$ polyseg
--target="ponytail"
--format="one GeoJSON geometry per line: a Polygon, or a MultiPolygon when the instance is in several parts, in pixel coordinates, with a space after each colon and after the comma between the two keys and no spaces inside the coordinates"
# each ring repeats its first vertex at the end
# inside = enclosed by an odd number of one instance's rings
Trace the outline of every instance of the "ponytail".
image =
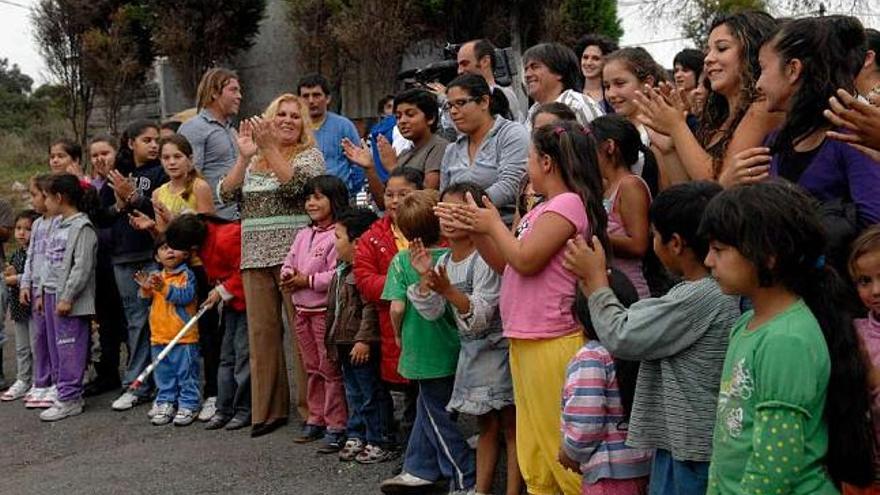
{"type": "Polygon", "coordinates": [[[494,116],[500,116],[508,120],[513,120],[513,117],[509,102],[506,96],[499,87],[496,87],[491,90],[490,99],[490,114],[494,116]]]}
{"type": "Polygon", "coordinates": [[[97,209],[99,203],[97,193],[94,187],[87,182],[81,181],[74,175],[66,173],[50,177],[45,192],[62,196],[69,204],[75,207],[78,211],[86,214],[92,216],[97,209]]]}

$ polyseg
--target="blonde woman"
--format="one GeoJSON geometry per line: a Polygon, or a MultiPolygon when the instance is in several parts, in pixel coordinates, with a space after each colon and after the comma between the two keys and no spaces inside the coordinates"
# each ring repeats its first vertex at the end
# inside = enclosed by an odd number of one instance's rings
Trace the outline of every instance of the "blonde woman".
{"type": "MultiPolygon", "coordinates": [[[[280,270],[297,230],[307,225],[310,220],[304,209],[304,186],[309,179],[325,173],[324,159],[315,142],[306,103],[294,94],[284,94],[275,99],[262,116],[243,121],[238,136],[239,158],[227,176],[217,185],[222,202],[238,202],[240,206],[242,247],[241,267],[247,308],[252,394],[252,438],[269,433],[288,422],[289,390],[283,346],[282,304],[289,318],[293,316],[292,301],[281,292],[280,270]]],[[[305,376],[295,348],[295,368],[296,388],[304,406],[305,376]]]]}

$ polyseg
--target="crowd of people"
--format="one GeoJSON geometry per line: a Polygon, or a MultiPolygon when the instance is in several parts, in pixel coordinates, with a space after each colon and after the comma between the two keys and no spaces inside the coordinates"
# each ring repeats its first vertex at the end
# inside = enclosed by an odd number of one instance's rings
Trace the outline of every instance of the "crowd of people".
{"type": "Polygon", "coordinates": [[[523,52],[524,82],[531,105],[494,79],[494,46],[485,39],[461,44],[455,80],[404,90],[379,102],[385,116],[363,142],[351,120],[330,111],[331,87],[322,75],[307,75],[258,115],[233,126],[242,98],[238,75],[222,67],[206,71],[198,88],[198,114],[183,124],[134,121],[120,138],[95,136],[86,150],[63,137],[50,146],[48,171],[30,180],[31,210],[0,212],[2,232],[17,244],[4,271],[18,374],[0,400],[39,410],[42,421],[58,421],[83,413],[86,396],[121,390],[110,407],[123,412],[148,403],[151,424],[187,426],[200,419],[208,430],[249,428],[255,438],[287,425],[293,405],[301,423],[293,440],[349,463],[376,464],[402,458],[402,466],[378,487],[385,493],[425,493],[446,482],[451,493],[493,494],[499,458],[506,452],[505,493],[576,494],[880,493],[880,33],[845,15],[780,20],[758,11],[721,16],[711,26],[706,51],[683,50],[668,71],[641,47],[622,47],[602,36],[586,35],[573,49],[558,43],[538,44],[523,52]],[[459,415],[474,416],[480,433],[473,446],[458,424],[459,415]],[[143,384],[139,377],[154,359],[159,364],[143,384]],[[93,360],[96,377],[84,384],[87,367],[93,360]]]}

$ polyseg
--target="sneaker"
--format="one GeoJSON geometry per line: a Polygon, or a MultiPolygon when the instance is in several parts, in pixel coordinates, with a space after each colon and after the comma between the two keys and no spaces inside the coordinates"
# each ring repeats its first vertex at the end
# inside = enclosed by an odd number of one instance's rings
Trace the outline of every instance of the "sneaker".
{"type": "Polygon", "coordinates": [[[17,400],[25,396],[28,392],[30,386],[24,382],[20,380],[16,380],[16,382],[0,396],[0,401],[12,401],[17,400]]]}
{"type": "Polygon", "coordinates": [[[158,426],[166,425],[172,422],[175,416],[175,406],[171,403],[164,403],[160,404],[155,404],[153,408],[157,411],[151,419],[151,424],[158,426]]]}
{"type": "Polygon", "coordinates": [[[56,401],[55,404],[40,414],[40,419],[43,421],[49,422],[58,421],[73,416],[81,414],[83,412],[84,402],[81,398],[69,401],[56,401]]]}
{"type": "Polygon", "coordinates": [[[320,454],[331,454],[339,452],[342,448],[345,442],[345,430],[333,431],[327,429],[321,446],[316,452],[320,454]]]}
{"type": "Polygon", "coordinates": [[[385,462],[396,458],[400,453],[396,450],[390,449],[375,445],[369,444],[361,452],[356,455],[355,461],[361,464],[375,464],[385,462]]]}
{"type": "Polygon", "coordinates": [[[476,495],[476,493],[474,489],[466,490],[468,489],[458,490],[454,490],[454,489],[449,491],[449,495],[476,495]]]}
{"type": "Polygon", "coordinates": [[[366,445],[363,440],[356,438],[349,438],[339,452],[339,459],[342,461],[354,461],[358,454],[364,451],[366,445]]]}
{"type": "Polygon", "coordinates": [[[45,389],[43,395],[39,399],[34,401],[31,407],[36,408],[47,409],[53,407],[58,400],[56,387],[54,385],[45,389]]]}
{"type": "Polygon", "coordinates": [[[325,430],[325,427],[316,425],[306,424],[300,435],[294,438],[294,442],[300,444],[309,443],[323,438],[325,430]]]}
{"type": "MultiPolygon", "coordinates": [[[[434,482],[420,478],[414,475],[404,472],[392,478],[383,481],[380,485],[380,490],[386,494],[414,493],[418,489],[423,489],[433,486],[434,482]]],[[[424,492],[419,490],[419,494],[424,492]]]]}
{"type": "Polygon", "coordinates": [[[173,422],[175,426],[187,426],[193,423],[196,419],[197,415],[195,411],[190,409],[184,408],[180,408],[174,418],[173,422]]]}
{"type": "Polygon", "coordinates": [[[198,415],[198,420],[202,422],[210,421],[212,417],[216,414],[216,397],[208,397],[204,402],[198,415]]]}
{"type": "Polygon", "coordinates": [[[153,402],[151,407],[147,413],[147,417],[151,419],[157,415],[158,413],[159,415],[160,407],[156,402],[153,402]]]}
{"type": "Polygon", "coordinates": [[[37,387],[32,387],[30,391],[26,395],[24,399],[24,403],[26,408],[37,408],[37,404],[42,401],[43,398],[47,392],[49,388],[37,387]]]}
{"type": "Polygon", "coordinates": [[[125,411],[133,408],[134,407],[147,401],[148,399],[144,397],[141,397],[131,392],[126,391],[111,404],[112,409],[118,411],[125,411]]]}

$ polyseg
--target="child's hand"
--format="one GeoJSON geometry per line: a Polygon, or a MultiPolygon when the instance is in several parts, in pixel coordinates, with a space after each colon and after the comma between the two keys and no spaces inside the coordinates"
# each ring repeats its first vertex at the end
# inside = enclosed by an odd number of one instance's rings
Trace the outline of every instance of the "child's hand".
{"type": "Polygon", "coordinates": [[[31,301],[31,295],[29,290],[22,290],[19,294],[19,302],[20,304],[25,306],[29,306],[31,301]]]}
{"type": "Polygon", "coordinates": [[[156,223],[153,219],[141,212],[137,210],[133,210],[129,215],[129,223],[134,229],[144,231],[152,230],[156,227],[156,223]]]}
{"type": "Polygon", "coordinates": [[[217,288],[213,288],[208,294],[205,300],[202,304],[203,307],[212,307],[217,305],[222,299],[220,292],[217,288]]]}
{"type": "Polygon", "coordinates": [[[150,275],[146,272],[138,270],[133,276],[133,278],[138,285],[143,289],[148,290],[150,289],[149,285],[149,281],[150,275]]]}
{"type": "Polygon", "coordinates": [[[18,278],[16,274],[12,274],[10,275],[6,275],[4,278],[5,284],[8,286],[16,286],[18,282],[18,278]]]}
{"type": "Polygon", "coordinates": [[[164,280],[161,275],[157,272],[151,272],[147,281],[149,288],[156,292],[162,292],[165,284],[164,280]]]}
{"type": "Polygon", "coordinates": [[[370,347],[368,343],[362,342],[356,342],[353,347],[349,355],[352,365],[361,365],[365,364],[369,361],[370,355],[370,347]]]}
{"type": "Polygon", "coordinates": [[[577,276],[583,283],[587,296],[602,287],[608,286],[607,265],[604,250],[597,236],[592,236],[592,247],[580,236],[567,241],[564,255],[563,266],[577,276]]]}
{"type": "Polygon", "coordinates": [[[310,286],[309,281],[309,277],[306,275],[300,273],[296,273],[292,278],[291,283],[295,290],[307,288],[310,286]]]}
{"type": "Polygon", "coordinates": [[[439,203],[435,208],[435,213],[438,217],[447,221],[450,226],[478,234],[487,234],[492,228],[498,224],[504,225],[499,212],[486,195],[482,199],[484,207],[480,208],[469,191],[466,195],[466,204],[452,203],[439,203]]]}
{"type": "Polygon", "coordinates": [[[565,468],[576,473],[581,474],[580,464],[572,459],[566,454],[561,447],[558,454],[558,462],[565,468]]]}
{"type": "Polygon", "coordinates": [[[441,265],[438,265],[435,270],[432,270],[432,275],[429,279],[427,287],[441,295],[446,295],[452,287],[445,266],[441,265]]]}
{"type": "Polygon", "coordinates": [[[420,276],[424,277],[432,271],[432,259],[430,254],[425,247],[421,239],[417,238],[412,241],[409,248],[410,252],[411,264],[413,268],[420,276]]]}
{"type": "Polygon", "coordinates": [[[43,301],[42,296],[37,296],[34,302],[34,308],[33,306],[34,311],[38,314],[42,314],[43,312],[43,301]]]}
{"type": "Polygon", "coordinates": [[[282,271],[280,279],[281,279],[280,284],[282,291],[287,292],[292,292],[294,289],[293,280],[296,272],[288,271],[282,271]]]}
{"type": "Polygon", "coordinates": [[[170,223],[174,218],[173,214],[164,204],[159,201],[152,201],[154,212],[157,218],[161,217],[166,224],[170,223]]]}
{"type": "Polygon", "coordinates": [[[56,306],[56,313],[61,316],[67,316],[71,311],[72,307],[72,303],[68,301],[62,301],[64,300],[58,302],[56,306]]]}
{"type": "Polygon", "coordinates": [[[9,276],[16,275],[17,273],[14,266],[10,265],[7,265],[4,271],[4,276],[9,276]]]}

